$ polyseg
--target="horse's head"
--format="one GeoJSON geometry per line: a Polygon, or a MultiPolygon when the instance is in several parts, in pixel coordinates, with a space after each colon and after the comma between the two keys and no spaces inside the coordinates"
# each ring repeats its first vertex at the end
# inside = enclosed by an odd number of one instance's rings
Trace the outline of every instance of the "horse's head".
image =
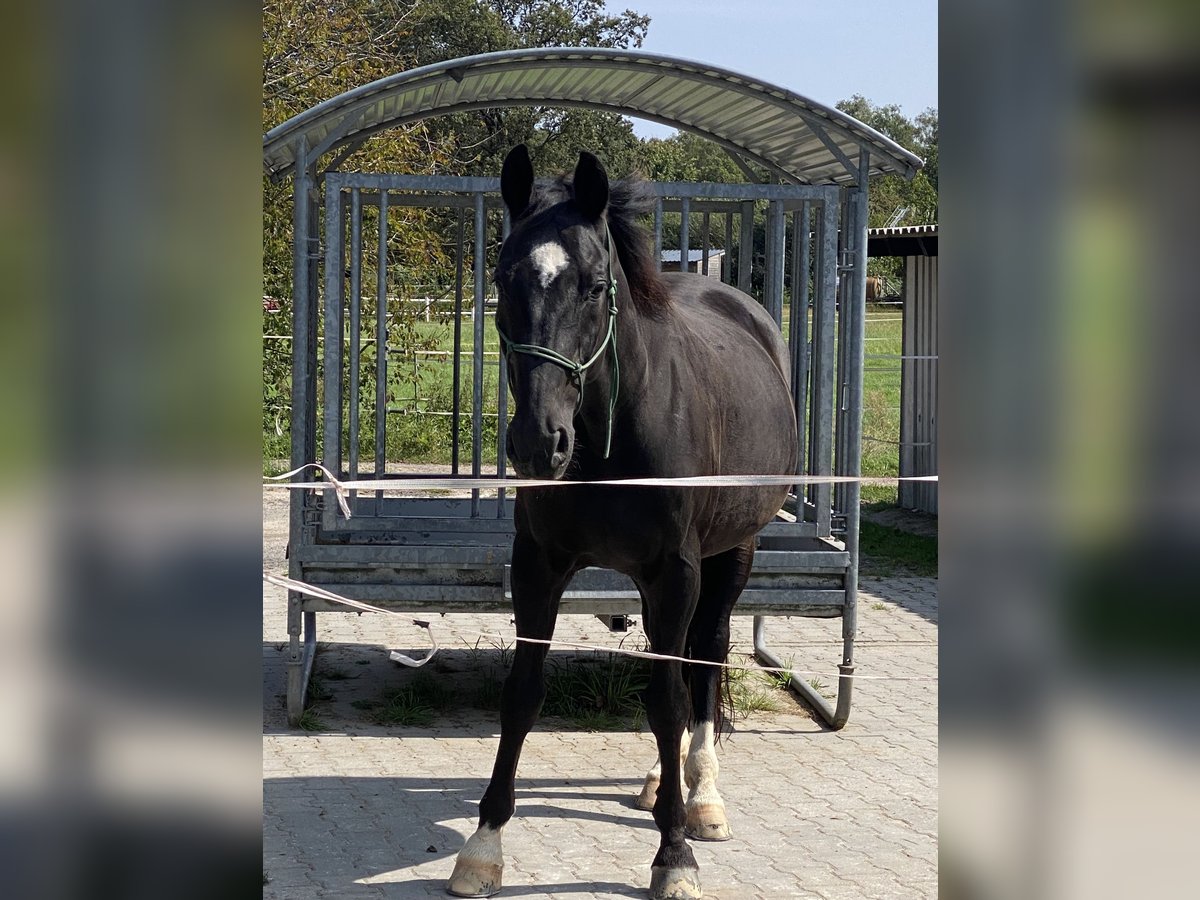
{"type": "Polygon", "coordinates": [[[603,166],[590,153],[582,152],[569,189],[547,188],[534,195],[534,174],[525,146],[519,145],[508,154],[501,172],[502,196],[512,218],[512,231],[502,247],[496,272],[499,301],[496,324],[507,354],[509,381],[517,406],[508,431],[506,452],[517,474],[530,477],[562,478],[575,450],[575,415],[580,410],[586,385],[602,378],[615,324],[617,263],[604,215],[609,201],[609,182],[603,166]]]}

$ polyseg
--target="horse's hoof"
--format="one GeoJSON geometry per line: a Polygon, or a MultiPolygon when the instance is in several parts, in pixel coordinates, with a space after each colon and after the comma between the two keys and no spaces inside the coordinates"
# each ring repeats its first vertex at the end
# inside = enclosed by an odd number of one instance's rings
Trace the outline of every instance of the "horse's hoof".
{"type": "Polygon", "coordinates": [[[501,890],[503,866],[458,858],[456,862],[453,872],[446,886],[447,892],[453,896],[469,898],[490,897],[501,890]]]}
{"type": "Polygon", "coordinates": [[[634,806],[639,809],[652,812],[657,798],[657,793],[660,782],[657,780],[651,780],[647,779],[643,786],[641,792],[634,801],[634,806]]]}
{"type": "Polygon", "coordinates": [[[698,868],[674,868],[653,866],[649,894],[650,900],[700,900],[702,896],[698,868]]]}
{"type": "Polygon", "coordinates": [[[704,841],[727,841],[733,836],[726,817],[723,805],[710,803],[689,806],[686,811],[685,832],[691,838],[704,841]]]}

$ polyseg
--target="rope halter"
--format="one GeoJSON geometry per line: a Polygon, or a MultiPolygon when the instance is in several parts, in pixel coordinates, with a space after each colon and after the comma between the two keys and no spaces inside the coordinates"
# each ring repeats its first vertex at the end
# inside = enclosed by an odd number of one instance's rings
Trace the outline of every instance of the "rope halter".
{"type": "Polygon", "coordinates": [[[584,397],[584,372],[601,358],[607,348],[611,347],[612,357],[612,372],[603,459],[608,459],[610,454],[613,423],[619,388],[619,361],[615,323],[618,311],[616,303],[618,287],[612,270],[613,248],[611,234],[606,223],[606,234],[608,250],[607,272],[608,276],[607,296],[609,301],[606,334],[600,345],[586,362],[577,362],[550,348],[533,344],[515,343],[496,325],[502,350],[506,353],[519,353],[543,359],[561,367],[575,380],[579,393],[575,412],[578,413],[582,406],[584,397]]]}

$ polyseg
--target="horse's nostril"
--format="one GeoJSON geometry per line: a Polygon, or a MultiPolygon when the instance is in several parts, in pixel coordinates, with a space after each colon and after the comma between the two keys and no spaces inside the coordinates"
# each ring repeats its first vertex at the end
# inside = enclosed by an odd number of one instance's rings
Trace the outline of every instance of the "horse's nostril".
{"type": "Polygon", "coordinates": [[[558,439],[556,449],[556,453],[564,456],[568,453],[569,447],[569,437],[567,431],[562,428],[557,429],[558,439]]]}

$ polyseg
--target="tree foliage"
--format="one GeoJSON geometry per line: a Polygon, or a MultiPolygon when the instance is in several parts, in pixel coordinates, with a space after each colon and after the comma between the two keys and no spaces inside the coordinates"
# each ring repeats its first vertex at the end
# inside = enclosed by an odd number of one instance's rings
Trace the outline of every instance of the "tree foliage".
{"type": "Polygon", "coordinates": [[[905,116],[897,104],[875,105],[858,94],[838,103],[837,108],[878,131],[927,162],[910,182],[898,176],[887,176],[874,180],[871,185],[869,223],[872,228],[885,225],[898,210],[907,210],[897,224],[901,225],[936,224],[938,210],[937,177],[938,112],[930,107],[911,120],[905,116]]]}

